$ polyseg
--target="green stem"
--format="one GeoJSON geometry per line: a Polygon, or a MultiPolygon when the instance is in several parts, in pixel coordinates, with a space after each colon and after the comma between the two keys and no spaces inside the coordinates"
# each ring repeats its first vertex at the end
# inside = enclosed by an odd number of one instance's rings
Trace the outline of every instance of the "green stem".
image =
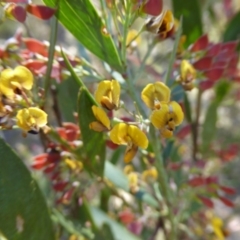
{"type": "Polygon", "coordinates": [[[130,17],[131,13],[132,5],[130,1],[127,1],[126,10],[125,15],[126,13],[126,18],[124,24],[123,34],[122,47],[121,45],[122,49],[122,59],[125,64],[126,62],[126,46],[127,48],[126,43],[127,37],[129,25],[130,24],[131,16],[130,17]]]}
{"type": "Polygon", "coordinates": [[[156,162],[156,166],[158,171],[158,179],[160,186],[160,190],[165,199],[166,203],[168,207],[168,217],[171,224],[171,231],[170,236],[171,236],[170,240],[172,240],[176,239],[176,229],[173,212],[172,209],[172,205],[170,191],[169,189],[167,176],[163,163],[163,161],[161,153],[161,144],[157,136],[156,135],[156,131],[152,125],[151,124],[150,131],[150,141],[152,144],[152,145],[155,155],[156,162]]]}
{"type": "Polygon", "coordinates": [[[177,31],[175,40],[173,49],[171,54],[169,63],[166,76],[165,77],[165,83],[167,86],[170,79],[172,73],[172,69],[175,61],[178,47],[180,38],[181,38],[182,30],[182,18],[181,16],[179,23],[178,31],[177,31]]]}
{"type": "Polygon", "coordinates": [[[78,77],[71,65],[68,59],[62,49],[61,52],[61,53],[63,57],[67,67],[71,74],[71,75],[76,82],[79,86],[80,88],[84,88],[90,100],[97,105],[98,105],[96,101],[85,85],[81,78],[78,77]]]}
{"type": "Polygon", "coordinates": [[[53,17],[51,21],[51,27],[50,44],[48,55],[48,59],[47,70],[45,76],[44,88],[45,94],[43,103],[43,107],[45,106],[47,97],[49,91],[51,80],[51,76],[53,61],[54,59],[55,47],[57,36],[58,25],[58,21],[56,17],[53,17]]]}
{"type": "Polygon", "coordinates": [[[192,157],[194,161],[197,161],[198,145],[198,134],[199,122],[201,107],[201,103],[202,91],[199,89],[197,97],[196,110],[196,114],[195,121],[193,121],[191,125],[192,131],[191,130],[192,136],[193,146],[192,157]]]}

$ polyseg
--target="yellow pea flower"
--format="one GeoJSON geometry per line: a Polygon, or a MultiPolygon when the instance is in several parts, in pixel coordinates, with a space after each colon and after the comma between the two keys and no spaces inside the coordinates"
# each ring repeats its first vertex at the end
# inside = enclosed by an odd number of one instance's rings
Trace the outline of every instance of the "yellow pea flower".
{"type": "Polygon", "coordinates": [[[129,125],[125,123],[119,123],[114,126],[110,133],[110,138],[115,144],[122,145],[127,145],[127,146],[124,158],[125,163],[127,163],[131,162],[131,161],[135,155],[139,147],[146,149],[148,145],[148,140],[145,134],[137,127],[133,125],[129,125]]]}
{"type": "Polygon", "coordinates": [[[181,107],[177,102],[174,101],[167,103],[161,103],[161,108],[153,111],[150,117],[150,120],[154,126],[155,127],[160,130],[160,132],[162,136],[167,138],[172,136],[172,135],[176,125],[177,126],[181,124],[184,118],[184,115],[181,107]]]}
{"type": "Polygon", "coordinates": [[[115,80],[105,80],[101,82],[100,82],[97,89],[95,93],[95,98],[98,103],[102,105],[101,106],[109,110],[117,109],[119,106],[120,93],[121,89],[120,84],[115,80]]]}
{"type": "Polygon", "coordinates": [[[186,60],[182,60],[180,67],[180,81],[182,85],[185,90],[192,90],[194,88],[193,81],[195,80],[196,76],[196,71],[194,67],[186,60]]]}
{"type": "Polygon", "coordinates": [[[131,172],[131,173],[127,175],[129,176],[127,176],[130,189],[132,192],[137,192],[138,188],[138,176],[136,172],[131,172]]]}
{"type": "Polygon", "coordinates": [[[0,79],[0,89],[1,93],[7,97],[12,98],[15,94],[17,90],[21,90],[23,89],[28,90],[32,90],[31,89],[33,85],[33,76],[30,70],[23,66],[19,66],[14,69],[6,69],[1,72],[0,79]]]}
{"type": "Polygon", "coordinates": [[[93,104],[92,109],[93,113],[97,121],[95,121],[89,124],[90,129],[94,130],[95,131],[100,132],[108,130],[110,130],[110,121],[107,115],[103,109],[94,105],[93,104]]]}
{"type": "Polygon", "coordinates": [[[144,171],[143,171],[142,175],[142,179],[147,182],[151,182],[149,183],[156,181],[158,177],[158,173],[156,168],[155,167],[151,167],[151,168],[144,171]]]}
{"type": "Polygon", "coordinates": [[[211,224],[213,229],[213,231],[216,236],[218,240],[224,240],[225,238],[223,231],[224,228],[222,219],[221,219],[217,217],[213,217],[211,220],[211,224]]]}
{"type": "Polygon", "coordinates": [[[83,163],[81,161],[73,160],[75,159],[66,158],[64,161],[67,166],[73,171],[81,171],[83,168],[83,163]]]}
{"type": "Polygon", "coordinates": [[[159,34],[161,38],[166,38],[173,29],[174,29],[175,21],[174,17],[171,11],[169,10],[165,10],[167,11],[163,11],[158,17],[152,18],[150,20],[146,25],[146,30],[153,33],[158,34],[159,34]]]}
{"type": "Polygon", "coordinates": [[[170,90],[164,83],[160,82],[155,82],[157,83],[148,84],[143,90],[141,94],[141,97],[143,101],[146,105],[148,107],[151,109],[159,109],[160,107],[160,102],[169,102],[170,98],[170,90]]]}
{"type": "Polygon", "coordinates": [[[47,114],[42,110],[36,107],[29,107],[31,108],[26,108],[19,110],[16,116],[18,126],[25,131],[32,131],[34,132],[39,130],[39,128],[44,127],[47,123],[47,114]]]}
{"type": "Polygon", "coordinates": [[[123,170],[126,175],[127,175],[134,171],[134,169],[132,165],[127,165],[123,168],[125,169],[123,170]]]}

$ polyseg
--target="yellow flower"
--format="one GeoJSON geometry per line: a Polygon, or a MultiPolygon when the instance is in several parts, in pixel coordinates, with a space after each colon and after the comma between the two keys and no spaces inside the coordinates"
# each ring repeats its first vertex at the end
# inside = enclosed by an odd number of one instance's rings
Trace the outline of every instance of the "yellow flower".
{"type": "Polygon", "coordinates": [[[148,145],[148,140],[145,134],[137,127],[133,125],[129,125],[125,123],[119,123],[114,126],[110,133],[110,138],[115,144],[122,145],[127,145],[127,147],[124,158],[125,163],[129,163],[133,158],[135,155],[139,147],[146,149],[148,145]]]}
{"type": "Polygon", "coordinates": [[[154,126],[155,127],[159,129],[162,136],[167,138],[172,136],[172,135],[176,125],[177,126],[181,124],[184,118],[184,115],[181,107],[177,102],[173,101],[172,102],[166,103],[161,103],[161,108],[153,111],[150,117],[150,120],[154,126]]]}
{"type": "Polygon", "coordinates": [[[31,108],[26,108],[19,110],[16,116],[18,126],[25,131],[32,131],[34,132],[39,130],[39,128],[44,127],[47,123],[47,114],[42,110],[38,108],[34,107],[29,107],[31,108]]]}
{"type": "Polygon", "coordinates": [[[156,168],[155,167],[151,167],[151,168],[144,171],[143,170],[142,176],[143,180],[147,182],[155,182],[153,181],[157,180],[158,176],[158,173],[156,168]]]}
{"type": "Polygon", "coordinates": [[[213,217],[211,220],[211,224],[213,228],[213,231],[216,236],[218,240],[224,240],[225,238],[223,231],[223,223],[222,219],[221,219],[217,217],[213,217]]]}
{"type": "Polygon", "coordinates": [[[135,30],[130,30],[128,33],[126,43],[127,47],[128,45],[132,48],[134,48],[139,45],[141,41],[140,42],[140,37],[136,35],[138,35],[138,32],[135,30]]]}
{"type": "Polygon", "coordinates": [[[170,98],[170,90],[164,83],[160,82],[155,82],[157,83],[149,84],[142,90],[141,97],[145,104],[151,109],[159,109],[160,107],[160,102],[169,102],[170,98]]]}
{"type": "Polygon", "coordinates": [[[136,192],[138,189],[138,177],[136,172],[131,172],[131,173],[127,175],[129,176],[127,176],[130,189],[132,192],[136,192]]]}
{"type": "Polygon", "coordinates": [[[117,109],[119,106],[120,93],[121,89],[120,84],[115,80],[105,80],[101,82],[100,82],[97,89],[95,93],[95,98],[98,103],[102,105],[101,106],[109,110],[117,109]]]}
{"type": "Polygon", "coordinates": [[[81,161],[73,160],[75,159],[66,158],[64,161],[67,166],[73,171],[81,171],[83,168],[83,163],[81,161]]]}
{"type": "Polygon", "coordinates": [[[2,94],[8,97],[12,98],[18,90],[23,90],[23,89],[27,90],[31,90],[31,89],[33,85],[33,76],[30,70],[23,66],[19,66],[14,69],[6,69],[1,72],[0,79],[0,90],[2,94]]]}
{"type": "Polygon", "coordinates": [[[134,171],[134,169],[132,165],[127,165],[123,168],[125,169],[123,170],[126,175],[127,175],[134,171]]]}
{"type": "Polygon", "coordinates": [[[174,29],[175,21],[174,17],[171,11],[170,10],[166,10],[161,14],[157,17],[149,19],[151,20],[146,24],[146,30],[153,33],[158,34],[159,34],[161,38],[166,38],[172,31],[174,29]]]}
{"type": "Polygon", "coordinates": [[[196,77],[196,71],[194,67],[186,60],[182,60],[180,68],[180,81],[185,90],[190,90],[194,87],[193,82],[196,77]]]}
{"type": "Polygon", "coordinates": [[[95,131],[100,132],[105,131],[110,129],[110,121],[107,115],[103,109],[94,105],[93,104],[92,109],[93,113],[97,121],[95,121],[89,124],[90,129],[94,130],[95,131]]]}

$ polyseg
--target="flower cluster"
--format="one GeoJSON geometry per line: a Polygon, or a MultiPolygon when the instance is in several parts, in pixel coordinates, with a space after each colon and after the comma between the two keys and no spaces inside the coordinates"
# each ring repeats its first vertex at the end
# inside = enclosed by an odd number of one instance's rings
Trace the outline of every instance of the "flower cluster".
{"type": "Polygon", "coordinates": [[[30,91],[32,88],[34,79],[32,74],[30,70],[23,66],[19,66],[14,69],[10,69],[10,68],[2,70],[0,77],[0,97],[1,99],[0,108],[1,126],[7,128],[13,127],[10,121],[16,115],[17,125],[25,132],[36,133],[47,124],[47,115],[44,111],[37,107],[35,107],[31,100],[30,91]]]}
{"type": "Polygon", "coordinates": [[[154,127],[160,130],[160,133],[162,136],[167,138],[172,136],[174,131],[175,127],[181,124],[184,118],[184,115],[181,107],[178,103],[174,101],[170,101],[170,90],[164,83],[160,82],[155,82],[157,83],[152,83],[147,85],[143,90],[141,95],[142,99],[148,108],[149,108],[153,111],[150,116],[150,120],[154,127]]]}
{"type": "Polygon", "coordinates": [[[104,80],[99,84],[97,89],[95,93],[95,98],[97,102],[101,107],[96,106],[92,106],[92,110],[95,117],[96,121],[90,123],[89,127],[93,130],[101,132],[104,131],[110,131],[109,135],[112,142],[118,145],[127,145],[124,158],[125,163],[129,163],[133,158],[137,152],[139,146],[140,148],[146,149],[148,145],[148,140],[144,132],[136,125],[123,122],[116,123],[112,128],[111,123],[109,118],[104,110],[105,109],[109,111],[116,110],[120,108],[120,96],[121,88],[119,83],[115,80],[104,80]]]}
{"type": "Polygon", "coordinates": [[[157,180],[158,176],[158,172],[156,168],[154,166],[150,166],[150,165],[148,162],[147,165],[149,165],[147,169],[142,172],[141,174],[136,171],[132,165],[126,165],[124,168],[124,172],[128,179],[129,187],[131,191],[131,192],[136,193],[144,183],[150,183],[150,184],[157,180]]]}
{"type": "Polygon", "coordinates": [[[76,153],[75,155],[76,150],[81,148],[82,145],[80,140],[79,140],[81,136],[79,127],[75,124],[70,122],[64,122],[61,127],[56,128],[56,130],[52,129],[52,133],[55,132],[55,139],[48,143],[46,152],[41,154],[34,157],[34,161],[31,167],[36,170],[42,170],[50,178],[53,189],[56,194],[56,203],[69,204],[74,196],[77,194],[76,191],[78,189],[79,196],[82,193],[79,188],[82,175],[81,173],[84,168],[83,158],[81,161],[76,153]]]}

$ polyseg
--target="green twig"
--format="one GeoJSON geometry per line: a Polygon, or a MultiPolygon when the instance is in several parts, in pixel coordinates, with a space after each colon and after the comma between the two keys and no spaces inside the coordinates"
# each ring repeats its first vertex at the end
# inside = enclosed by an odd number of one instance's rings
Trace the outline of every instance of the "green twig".
{"type": "Polygon", "coordinates": [[[58,21],[56,17],[53,17],[51,21],[51,30],[50,41],[50,45],[48,54],[48,58],[47,69],[45,77],[44,88],[45,94],[43,103],[43,107],[45,106],[47,97],[49,91],[51,80],[51,76],[52,68],[54,57],[56,40],[57,36],[58,25],[58,21]]]}
{"type": "Polygon", "coordinates": [[[126,18],[124,24],[123,34],[122,47],[121,45],[122,49],[122,59],[125,64],[126,62],[126,43],[128,31],[129,26],[131,18],[131,14],[132,4],[130,1],[127,1],[126,6],[126,13],[125,11],[126,16],[125,16],[126,18]]]}
{"type": "Polygon", "coordinates": [[[179,25],[175,40],[174,46],[171,54],[169,63],[167,71],[165,78],[165,82],[167,86],[168,84],[171,76],[173,65],[174,65],[174,61],[175,61],[178,48],[179,42],[182,32],[182,18],[181,16],[179,23],[179,25]]]}

